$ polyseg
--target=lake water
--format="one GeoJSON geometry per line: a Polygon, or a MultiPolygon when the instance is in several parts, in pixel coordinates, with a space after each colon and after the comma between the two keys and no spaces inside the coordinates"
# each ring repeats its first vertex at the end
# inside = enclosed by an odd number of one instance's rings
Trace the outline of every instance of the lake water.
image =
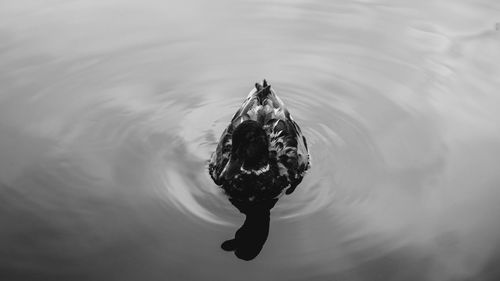
{"type": "Polygon", "coordinates": [[[500,1],[374,1],[275,0],[271,1],[188,1],[0,0],[0,280],[418,280],[499,280],[500,248],[500,1]],[[291,111],[308,139],[313,166],[293,195],[282,197],[272,211],[269,237],[260,255],[247,263],[220,249],[221,242],[232,237],[244,217],[231,205],[207,174],[207,162],[225,126],[255,83],[266,78],[291,111]]]}

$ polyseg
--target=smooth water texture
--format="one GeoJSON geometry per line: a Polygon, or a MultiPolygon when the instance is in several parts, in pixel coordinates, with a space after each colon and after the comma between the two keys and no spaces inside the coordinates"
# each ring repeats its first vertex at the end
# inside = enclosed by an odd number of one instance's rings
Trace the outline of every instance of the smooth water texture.
{"type": "Polygon", "coordinates": [[[0,0],[0,280],[436,280],[499,280],[500,247],[500,29],[500,5],[498,1],[374,1],[282,1],[186,1],[0,0]],[[244,218],[228,201],[207,174],[207,161],[222,131],[256,81],[266,78],[289,108],[308,139],[313,166],[293,195],[283,197],[272,211],[269,237],[259,257],[247,263],[218,248],[221,242],[232,237],[244,218]]]}

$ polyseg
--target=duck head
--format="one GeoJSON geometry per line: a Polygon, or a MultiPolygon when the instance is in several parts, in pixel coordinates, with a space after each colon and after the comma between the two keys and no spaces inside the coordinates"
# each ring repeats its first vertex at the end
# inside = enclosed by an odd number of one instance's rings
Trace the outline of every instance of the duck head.
{"type": "Polygon", "coordinates": [[[267,134],[258,122],[251,120],[246,120],[236,127],[232,135],[232,148],[230,160],[228,162],[222,173],[223,177],[227,180],[232,179],[236,174],[241,172],[258,174],[263,172],[267,169],[269,169],[268,163],[269,159],[268,142],[267,134]]]}

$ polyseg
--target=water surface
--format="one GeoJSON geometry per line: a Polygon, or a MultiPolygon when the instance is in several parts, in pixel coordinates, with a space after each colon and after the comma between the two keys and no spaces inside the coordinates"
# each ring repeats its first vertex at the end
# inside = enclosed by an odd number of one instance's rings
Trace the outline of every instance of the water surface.
{"type": "Polygon", "coordinates": [[[500,79],[500,5],[494,1],[307,1],[175,1],[62,1],[6,0],[0,2],[0,270],[1,280],[464,280],[499,280],[500,238],[500,157],[500,79]],[[294,193],[281,199],[272,211],[270,236],[259,257],[247,263],[218,248],[221,242],[231,237],[244,219],[208,177],[206,162],[226,124],[256,82],[266,77],[294,115],[308,140],[314,166],[294,193]]]}

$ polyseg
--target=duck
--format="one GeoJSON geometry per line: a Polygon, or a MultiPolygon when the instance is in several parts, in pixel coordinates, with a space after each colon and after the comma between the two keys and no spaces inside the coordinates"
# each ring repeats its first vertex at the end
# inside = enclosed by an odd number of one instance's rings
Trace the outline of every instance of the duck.
{"type": "Polygon", "coordinates": [[[291,194],[301,182],[306,172],[311,166],[309,152],[306,139],[285,105],[268,82],[264,79],[262,83],[255,83],[255,85],[234,115],[222,134],[216,148],[209,161],[208,171],[215,184],[221,187],[230,200],[242,213],[246,213],[245,209],[255,205],[266,205],[269,210],[283,194],[291,194]]]}

